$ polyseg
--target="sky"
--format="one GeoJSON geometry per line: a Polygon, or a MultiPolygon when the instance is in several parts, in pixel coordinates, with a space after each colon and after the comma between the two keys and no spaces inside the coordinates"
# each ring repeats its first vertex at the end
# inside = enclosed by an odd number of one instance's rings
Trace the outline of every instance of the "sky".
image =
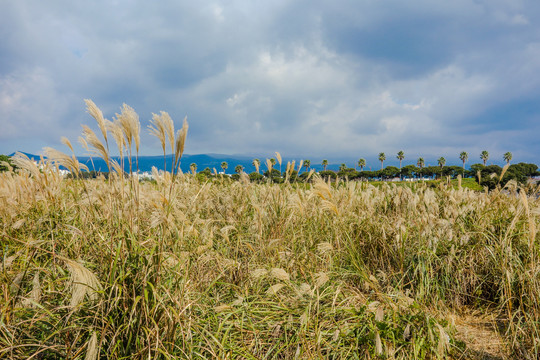
{"type": "MultiPolygon", "coordinates": [[[[160,142],[145,131],[154,112],[167,111],[179,126],[186,115],[190,126],[185,152],[191,154],[205,153],[240,154],[265,158],[278,151],[285,158],[329,159],[336,162],[363,157],[374,163],[379,153],[384,151],[390,164],[398,162],[394,154],[403,149],[406,163],[415,163],[420,155],[433,165],[440,156],[446,157],[448,164],[459,164],[459,152],[468,151],[470,163],[481,162],[479,155],[482,150],[490,151],[490,163],[503,163],[502,155],[510,150],[514,162],[540,162],[540,3],[536,0],[409,0],[374,0],[172,1],[60,1],[0,0],[0,155],[20,151],[39,153],[45,145],[69,151],[60,141],[63,135],[76,144],[84,123],[97,130],[96,123],[86,110],[84,99],[92,99],[111,120],[125,102],[136,110],[142,126],[141,155],[160,155],[160,142]]],[[[82,147],[76,146],[77,155],[86,154],[82,147]]]]}

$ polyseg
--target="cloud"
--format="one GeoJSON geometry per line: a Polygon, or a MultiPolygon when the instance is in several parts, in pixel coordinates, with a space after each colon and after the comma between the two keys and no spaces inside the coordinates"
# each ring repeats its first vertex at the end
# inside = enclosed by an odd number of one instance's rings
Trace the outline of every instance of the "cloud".
{"type": "MultiPolygon", "coordinates": [[[[189,3],[170,1],[155,3],[122,1],[51,4],[12,2],[0,4],[0,125],[0,154],[20,150],[37,152],[44,146],[59,146],[60,136],[77,137],[81,123],[92,124],[92,119],[85,113],[83,98],[92,98],[110,119],[125,102],[136,109],[145,128],[153,112],[168,111],[178,123],[186,114],[191,127],[186,151],[270,156],[276,150],[286,156],[350,158],[375,156],[383,150],[390,154],[402,149],[411,154],[436,157],[465,150],[473,152],[486,148],[495,154],[513,150],[516,160],[536,161],[540,146],[531,134],[539,129],[537,99],[540,94],[539,62],[540,44],[538,20],[540,5],[532,1],[484,1],[461,0],[437,4],[429,0],[401,1],[287,1],[256,3],[238,0],[189,3]]],[[[157,141],[145,133],[142,150],[146,155],[160,153],[157,141]]]]}

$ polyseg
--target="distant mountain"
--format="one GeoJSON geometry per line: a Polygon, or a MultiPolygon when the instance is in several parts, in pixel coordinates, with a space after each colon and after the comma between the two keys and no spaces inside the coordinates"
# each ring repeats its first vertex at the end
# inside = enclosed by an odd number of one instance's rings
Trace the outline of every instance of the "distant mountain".
{"type": "MultiPolygon", "coordinates": [[[[201,171],[208,167],[212,172],[214,168],[219,172],[223,171],[220,164],[227,161],[228,167],[225,173],[232,174],[236,166],[240,165],[244,167],[244,171],[248,173],[256,171],[252,164],[253,158],[248,156],[238,155],[212,154],[184,154],[181,160],[180,168],[184,172],[189,172],[191,163],[197,164],[197,171],[201,171]]],[[[158,170],[162,170],[164,166],[164,161],[163,156],[139,156],[139,170],[143,172],[147,171],[151,171],[152,167],[156,167],[158,170]]],[[[78,160],[87,166],[90,170],[103,171],[107,171],[107,166],[104,160],[98,157],[78,156],[78,160]]],[[[172,163],[172,155],[167,155],[165,159],[166,166],[169,171],[172,163]]],[[[266,171],[266,158],[258,157],[261,161],[260,172],[266,171]]],[[[22,152],[31,159],[39,161],[41,156],[33,154],[22,152]]],[[[314,164],[312,161],[311,167],[319,171],[323,168],[321,164],[314,164]]],[[[282,164],[282,171],[285,171],[287,161],[293,161],[284,157],[282,164]]],[[[337,170],[340,164],[330,164],[327,169],[337,170]]],[[[124,157],[125,162],[124,167],[125,171],[129,171],[129,164],[124,157]]],[[[136,168],[135,159],[133,159],[132,165],[134,170],[136,168]]],[[[299,159],[296,159],[296,167],[298,169],[299,159]]],[[[121,162],[118,157],[111,158],[121,162]]],[[[279,165],[277,163],[274,168],[279,169],[279,165]]],[[[14,152],[8,156],[16,155],[14,152]]]]}

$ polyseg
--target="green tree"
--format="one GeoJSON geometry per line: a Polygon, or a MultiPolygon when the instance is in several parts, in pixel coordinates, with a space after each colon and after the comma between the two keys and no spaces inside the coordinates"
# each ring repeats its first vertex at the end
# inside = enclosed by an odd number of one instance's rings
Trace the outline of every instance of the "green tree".
{"type": "Polygon", "coordinates": [[[483,162],[483,163],[485,167],[488,159],[489,159],[489,155],[488,151],[485,150],[481,152],[480,157],[483,162]]]}
{"type": "Polygon", "coordinates": [[[235,173],[239,174],[243,171],[244,167],[241,165],[237,165],[235,168],[235,173]]]}
{"type": "Polygon", "coordinates": [[[339,167],[339,171],[342,172],[340,171],[345,171],[347,168],[346,164],[344,163],[342,163],[339,167]]]}
{"type": "Polygon", "coordinates": [[[417,162],[417,166],[421,169],[425,166],[425,162],[423,158],[421,157],[419,158],[418,158],[417,162]]]}
{"type": "Polygon", "coordinates": [[[224,173],[226,173],[226,169],[228,168],[228,163],[224,161],[221,163],[221,167],[224,173]]]}
{"type": "Polygon", "coordinates": [[[468,153],[466,151],[462,151],[459,156],[459,157],[463,164],[463,169],[465,169],[465,163],[467,162],[468,158],[468,153]]]}
{"type": "Polygon", "coordinates": [[[446,163],[446,159],[444,157],[440,157],[437,161],[439,166],[440,166],[441,170],[445,165],[446,163]]]}
{"type": "Polygon", "coordinates": [[[506,152],[503,156],[503,158],[506,162],[508,165],[512,159],[512,153],[510,152],[506,152]]]}
{"type": "Polygon", "coordinates": [[[411,178],[419,173],[419,168],[413,165],[406,165],[405,167],[404,165],[400,172],[401,176],[408,178],[411,178]]]}
{"type": "Polygon", "coordinates": [[[383,170],[383,164],[386,159],[386,157],[384,153],[385,152],[381,152],[378,157],[378,159],[381,163],[381,170],[383,170]]]}
{"type": "Polygon", "coordinates": [[[399,160],[399,169],[401,170],[402,165],[402,161],[405,157],[404,153],[401,149],[397,154],[396,158],[399,160]]]}
{"type": "Polygon", "coordinates": [[[310,160],[306,159],[306,161],[305,159],[303,165],[306,169],[306,173],[307,172],[310,166],[310,160]]]}
{"type": "Polygon", "coordinates": [[[190,169],[194,175],[195,173],[196,175],[197,169],[197,164],[195,163],[191,163],[190,165],[190,169]]]}
{"type": "Polygon", "coordinates": [[[360,158],[358,161],[358,165],[360,168],[362,172],[363,170],[366,165],[366,160],[364,158],[360,158]]]}
{"type": "Polygon", "coordinates": [[[323,159],[325,160],[322,160],[323,171],[326,171],[327,169],[328,164],[328,160],[327,159],[323,159]]]}

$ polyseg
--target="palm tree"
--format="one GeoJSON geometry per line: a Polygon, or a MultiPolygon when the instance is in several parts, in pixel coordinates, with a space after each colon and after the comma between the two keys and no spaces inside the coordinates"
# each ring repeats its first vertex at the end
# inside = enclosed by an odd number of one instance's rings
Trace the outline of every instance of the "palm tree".
{"type": "Polygon", "coordinates": [[[344,163],[342,163],[339,168],[340,173],[341,171],[345,171],[347,168],[346,164],[344,163]]]}
{"type": "Polygon", "coordinates": [[[238,165],[235,167],[235,171],[238,175],[239,174],[243,171],[244,167],[242,165],[238,165]]]}
{"type": "Polygon", "coordinates": [[[480,157],[483,161],[483,165],[486,166],[486,163],[489,158],[489,154],[488,151],[485,150],[481,152],[480,157]]]}
{"type": "Polygon", "coordinates": [[[440,157],[438,160],[438,164],[441,168],[441,169],[445,166],[446,160],[444,157],[440,157]]]}
{"type": "Polygon", "coordinates": [[[385,153],[381,152],[378,157],[378,159],[381,163],[381,170],[383,170],[383,164],[386,159],[385,153]]]}
{"type": "Polygon", "coordinates": [[[252,163],[256,169],[257,171],[257,173],[259,173],[260,163],[260,159],[256,158],[255,158],[252,163]]]}
{"type": "Polygon", "coordinates": [[[362,158],[358,160],[358,165],[361,169],[362,172],[363,170],[363,169],[366,165],[366,160],[363,158],[362,158]]]}
{"type": "Polygon", "coordinates": [[[328,165],[328,161],[329,160],[326,159],[322,160],[323,170],[324,171],[326,171],[328,165]]]}
{"type": "Polygon", "coordinates": [[[507,163],[508,165],[512,159],[512,153],[510,152],[506,152],[503,156],[503,158],[507,163]]]}
{"type": "Polygon", "coordinates": [[[302,165],[306,168],[306,172],[307,172],[310,166],[310,160],[306,160],[308,159],[304,160],[304,164],[302,165]]]}
{"type": "Polygon", "coordinates": [[[397,154],[396,158],[398,159],[400,163],[399,168],[401,172],[402,163],[402,159],[403,160],[405,156],[403,151],[401,149],[397,154]]]}
{"type": "Polygon", "coordinates": [[[468,159],[468,153],[464,151],[460,153],[459,157],[463,164],[463,169],[465,169],[465,163],[468,159]]]}
{"type": "Polygon", "coordinates": [[[228,163],[224,161],[221,163],[221,169],[222,167],[224,174],[225,172],[225,171],[228,167],[228,163]]]}
{"type": "Polygon", "coordinates": [[[193,174],[195,174],[197,170],[197,164],[195,163],[191,163],[190,166],[190,170],[191,170],[193,174]]]}
{"type": "Polygon", "coordinates": [[[425,166],[425,162],[423,158],[421,157],[419,158],[418,158],[417,162],[417,166],[421,169],[425,166]]]}

